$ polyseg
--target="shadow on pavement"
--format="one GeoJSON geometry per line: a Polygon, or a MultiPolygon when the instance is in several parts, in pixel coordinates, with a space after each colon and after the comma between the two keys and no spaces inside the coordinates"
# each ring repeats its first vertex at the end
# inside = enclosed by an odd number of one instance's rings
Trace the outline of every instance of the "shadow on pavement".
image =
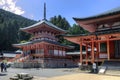
{"type": "Polygon", "coordinates": [[[8,74],[2,73],[0,73],[0,76],[6,76],[8,74]]]}

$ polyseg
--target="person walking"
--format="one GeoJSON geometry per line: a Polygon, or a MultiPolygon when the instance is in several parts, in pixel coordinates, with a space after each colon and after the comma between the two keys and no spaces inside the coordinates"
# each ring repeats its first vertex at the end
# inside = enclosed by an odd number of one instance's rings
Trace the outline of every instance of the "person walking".
{"type": "Polygon", "coordinates": [[[1,65],[1,72],[3,72],[4,66],[4,62],[2,62],[1,65]]]}

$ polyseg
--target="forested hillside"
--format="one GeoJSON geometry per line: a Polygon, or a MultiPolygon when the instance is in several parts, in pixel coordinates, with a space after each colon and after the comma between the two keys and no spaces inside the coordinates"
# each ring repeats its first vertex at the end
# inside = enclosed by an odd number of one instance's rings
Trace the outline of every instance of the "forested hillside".
{"type": "MultiPolygon", "coordinates": [[[[65,17],[63,17],[60,15],[52,17],[51,16],[50,22],[59,27],[67,31],[67,34],[65,35],[75,35],[84,34],[88,33],[88,32],[78,25],[74,24],[71,26],[70,25],[68,21],[67,21],[65,17]]],[[[73,43],[68,41],[62,38],[64,37],[61,35],[57,36],[59,37],[59,42],[66,45],[70,45],[75,47],[75,50],[79,50],[80,49],[78,44],[73,43]]]]}
{"type": "MultiPolygon", "coordinates": [[[[31,36],[29,35],[31,34],[28,34],[19,30],[19,28],[24,27],[26,27],[33,24],[37,22],[38,21],[31,20],[18,15],[16,15],[10,12],[2,10],[1,8],[0,11],[0,52],[3,51],[14,51],[15,49],[16,48],[12,47],[12,44],[16,43],[20,43],[22,41],[28,41],[31,36]]],[[[86,33],[86,31],[84,30],[79,26],[75,24],[72,26],[70,26],[69,22],[64,18],[66,17],[63,17],[60,15],[52,17],[51,17],[49,21],[55,25],[63,29],[68,31],[68,35],[69,34],[73,35],[86,33]]],[[[59,38],[59,42],[63,44],[68,45],[76,46],[76,50],[79,50],[79,45],[77,45],[68,41],[63,39],[63,36],[59,35],[61,36],[56,36],[59,38]]]]}
{"type": "Polygon", "coordinates": [[[18,43],[23,40],[28,40],[30,36],[30,35],[20,31],[19,30],[20,27],[25,27],[35,23],[36,21],[31,20],[18,15],[16,15],[10,12],[2,10],[1,8],[0,11],[0,51],[6,51],[7,49],[7,51],[11,50],[9,51],[16,49],[12,47],[13,42],[14,43],[18,43]]]}

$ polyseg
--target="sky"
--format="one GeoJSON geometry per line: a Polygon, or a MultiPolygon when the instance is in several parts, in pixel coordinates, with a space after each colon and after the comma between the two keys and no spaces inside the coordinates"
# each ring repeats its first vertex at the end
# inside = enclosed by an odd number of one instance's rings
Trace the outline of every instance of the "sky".
{"type": "Polygon", "coordinates": [[[19,15],[23,16],[30,19],[37,20],[37,21],[43,19],[43,15],[44,9],[43,11],[44,3],[45,1],[46,5],[46,15],[48,20],[52,17],[60,15],[63,17],[65,17],[72,26],[75,23],[77,23],[71,18],[75,17],[80,18],[92,16],[99,14],[108,10],[111,10],[112,9],[120,6],[120,0],[0,0],[0,8],[11,12],[16,14],[19,15]]]}

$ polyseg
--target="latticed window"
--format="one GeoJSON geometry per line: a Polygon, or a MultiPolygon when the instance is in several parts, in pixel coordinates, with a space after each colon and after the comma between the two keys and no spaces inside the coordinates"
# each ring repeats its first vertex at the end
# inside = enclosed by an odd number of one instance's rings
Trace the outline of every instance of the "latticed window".
{"type": "Polygon", "coordinates": [[[36,54],[40,54],[44,53],[44,49],[36,49],[35,53],[36,51],[36,54]]]}
{"type": "Polygon", "coordinates": [[[104,41],[104,43],[101,43],[100,46],[100,52],[107,52],[107,45],[104,41]]]}
{"type": "Polygon", "coordinates": [[[35,50],[31,50],[31,54],[35,53],[35,50]]]}
{"type": "Polygon", "coordinates": [[[54,54],[54,50],[49,50],[49,54],[54,54]]]}
{"type": "Polygon", "coordinates": [[[35,53],[36,51],[37,55],[39,53],[39,49],[36,49],[35,53]]]}
{"type": "Polygon", "coordinates": [[[41,54],[44,53],[44,49],[39,49],[39,53],[41,54]]]}
{"type": "Polygon", "coordinates": [[[54,56],[58,56],[58,50],[54,50],[54,56]]]}

